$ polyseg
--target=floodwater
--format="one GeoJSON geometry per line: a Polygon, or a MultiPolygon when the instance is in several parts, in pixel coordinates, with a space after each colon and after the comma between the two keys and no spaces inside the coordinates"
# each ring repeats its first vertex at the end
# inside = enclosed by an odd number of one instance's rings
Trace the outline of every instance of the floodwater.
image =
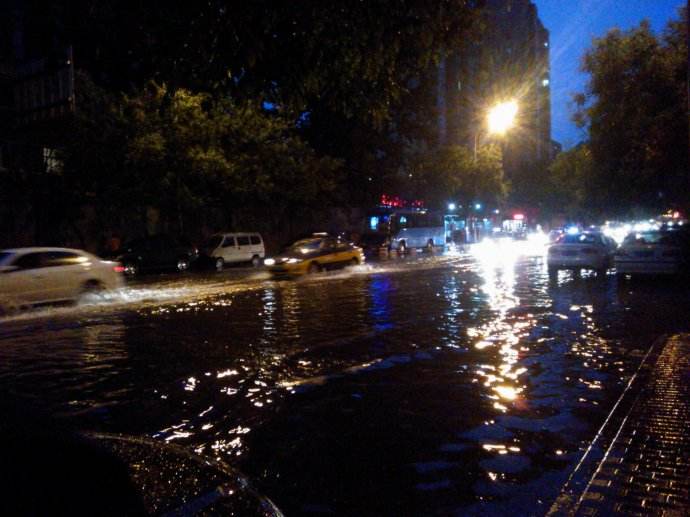
{"type": "Polygon", "coordinates": [[[0,320],[0,387],[5,397],[49,414],[71,429],[145,436],[219,458],[240,470],[287,515],[310,514],[540,515],[546,512],[655,338],[690,326],[690,294],[680,283],[654,281],[619,284],[615,277],[563,272],[549,280],[542,247],[521,243],[482,244],[458,253],[385,261],[297,280],[273,281],[265,271],[236,269],[216,274],[153,277],[131,283],[121,292],[87,305],[46,309],[0,320]]]}

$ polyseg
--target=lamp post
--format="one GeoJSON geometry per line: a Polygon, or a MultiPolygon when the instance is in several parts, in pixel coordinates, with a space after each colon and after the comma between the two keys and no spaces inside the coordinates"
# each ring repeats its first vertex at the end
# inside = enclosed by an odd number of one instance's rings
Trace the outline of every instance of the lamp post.
{"type": "MultiPolygon", "coordinates": [[[[487,118],[488,130],[488,134],[504,135],[508,130],[514,126],[515,120],[518,110],[518,103],[514,100],[509,100],[495,105],[489,110],[487,118]]],[[[474,152],[473,150],[474,161],[477,161],[477,154],[478,140],[481,128],[475,132],[474,139],[474,152]]]]}

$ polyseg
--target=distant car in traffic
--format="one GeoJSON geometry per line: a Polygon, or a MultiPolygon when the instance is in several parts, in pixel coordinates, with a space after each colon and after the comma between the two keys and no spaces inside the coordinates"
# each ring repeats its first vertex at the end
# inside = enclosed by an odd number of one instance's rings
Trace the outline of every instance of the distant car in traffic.
{"type": "Polygon", "coordinates": [[[185,240],[167,235],[158,235],[134,240],[124,245],[123,252],[117,259],[124,267],[125,275],[134,276],[147,271],[169,270],[186,271],[198,256],[198,250],[185,240]]]}
{"type": "Polygon", "coordinates": [[[124,269],[119,263],[103,260],[96,256],[81,250],[65,248],[32,247],[26,248],[7,249],[0,251],[0,313],[8,313],[22,307],[75,300],[86,294],[107,290],[117,289],[122,286],[122,273],[124,269]]]}
{"type": "Polygon", "coordinates": [[[627,275],[672,275],[680,273],[687,263],[690,240],[690,234],[684,230],[654,230],[630,233],[624,240],[621,246],[616,253],[614,258],[617,276],[621,277],[627,275]]]}
{"type": "Polygon", "coordinates": [[[299,275],[361,264],[365,259],[362,249],[346,241],[329,236],[316,235],[309,238],[302,239],[295,242],[287,248],[279,255],[273,258],[266,259],[264,263],[274,275],[299,275]]]}
{"type": "Polygon", "coordinates": [[[616,247],[615,241],[602,233],[585,231],[586,232],[566,233],[559,237],[557,241],[549,247],[547,257],[548,272],[553,273],[560,269],[591,269],[603,274],[613,263],[613,258],[616,247]]]}
{"type": "Polygon", "coordinates": [[[249,262],[256,267],[262,264],[262,260],[265,256],[265,249],[263,240],[260,234],[256,233],[219,233],[211,236],[203,246],[201,251],[204,257],[210,260],[217,270],[222,270],[226,264],[249,262]]]}

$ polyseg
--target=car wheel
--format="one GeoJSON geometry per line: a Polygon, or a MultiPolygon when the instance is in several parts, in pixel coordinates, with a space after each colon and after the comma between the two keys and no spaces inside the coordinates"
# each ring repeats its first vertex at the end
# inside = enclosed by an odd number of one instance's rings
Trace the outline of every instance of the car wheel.
{"type": "Polygon", "coordinates": [[[434,249],[434,243],[432,239],[429,239],[427,243],[426,248],[427,252],[431,253],[434,249]]]}
{"type": "Polygon", "coordinates": [[[407,248],[406,243],[403,239],[403,241],[400,241],[398,248],[399,254],[404,254],[407,252],[407,248]]]}
{"type": "Polygon", "coordinates": [[[251,263],[253,267],[258,267],[262,264],[262,260],[261,259],[258,255],[254,255],[251,260],[251,263]]]}
{"type": "Polygon", "coordinates": [[[309,264],[308,273],[311,274],[315,274],[320,272],[321,271],[321,267],[317,262],[313,262],[309,264]]]}
{"type": "Polygon", "coordinates": [[[215,259],[215,269],[218,271],[222,271],[224,267],[224,259],[221,257],[219,257],[215,259]]]}
{"type": "Polygon", "coordinates": [[[135,263],[126,263],[124,266],[124,273],[128,276],[135,276],[139,274],[139,268],[137,264],[135,263]]]}
{"type": "Polygon", "coordinates": [[[350,264],[351,266],[355,266],[359,265],[360,262],[359,261],[356,257],[354,257],[350,260],[350,264]]]}
{"type": "Polygon", "coordinates": [[[180,258],[177,262],[177,270],[181,272],[187,271],[189,267],[189,260],[185,258],[180,258]]]}
{"type": "Polygon", "coordinates": [[[6,317],[11,316],[19,312],[20,308],[17,304],[10,300],[0,300],[0,317],[6,317]]]}
{"type": "Polygon", "coordinates": [[[105,289],[105,286],[98,280],[93,279],[84,283],[82,287],[78,302],[92,302],[100,300],[105,289]]]}

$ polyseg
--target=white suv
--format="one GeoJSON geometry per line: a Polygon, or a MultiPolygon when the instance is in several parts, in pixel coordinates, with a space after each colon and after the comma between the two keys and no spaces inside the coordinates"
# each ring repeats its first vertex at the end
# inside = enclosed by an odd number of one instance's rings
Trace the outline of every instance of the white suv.
{"type": "Polygon", "coordinates": [[[250,262],[256,267],[262,264],[262,260],[265,256],[265,249],[263,240],[260,234],[256,233],[219,233],[211,236],[202,249],[205,255],[212,259],[216,269],[221,270],[225,264],[246,262],[250,262]]]}
{"type": "Polygon", "coordinates": [[[84,251],[65,248],[35,248],[0,249],[0,314],[7,313],[24,306],[58,302],[77,299],[84,294],[107,289],[116,289],[123,285],[123,267],[117,262],[105,261],[84,251]]]}

